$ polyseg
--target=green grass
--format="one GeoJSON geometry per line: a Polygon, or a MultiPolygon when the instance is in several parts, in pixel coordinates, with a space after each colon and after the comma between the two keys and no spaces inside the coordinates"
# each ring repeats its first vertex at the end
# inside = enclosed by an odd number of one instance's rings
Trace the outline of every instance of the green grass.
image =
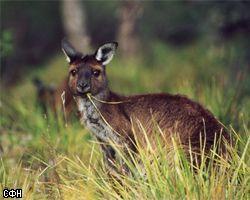
{"type": "Polygon", "coordinates": [[[35,98],[35,90],[31,81],[34,76],[38,76],[48,83],[59,84],[67,72],[67,65],[62,55],[53,58],[44,65],[28,74],[17,86],[9,90],[2,89],[1,101],[0,140],[2,147],[0,170],[1,190],[6,187],[11,188],[23,188],[24,199],[250,199],[250,152],[249,145],[250,139],[249,132],[250,118],[249,75],[243,71],[237,74],[234,70],[234,60],[240,57],[233,44],[216,45],[201,42],[181,49],[174,49],[159,43],[153,44],[147,56],[131,60],[123,61],[119,59],[119,55],[107,68],[111,88],[124,94],[155,92],[166,92],[183,94],[201,103],[215,114],[220,121],[224,123],[237,142],[231,152],[233,158],[229,161],[221,161],[221,165],[215,169],[212,164],[208,169],[204,164],[194,171],[176,144],[170,152],[160,146],[155,150],[150,150],[150,143],[147,149],[139,148],[139,154],[134,158],[134,164],[117,149],[120,153],[121,159],[128,164],[132,173],[129,177],[118,173],[115,179],[108,175],[105,169],[100,150],[98,145],[85,128],[80,126],[78,121],[73,121],[66,127],[62,121],[56,122],[52,115],[44,116],[36,105],[35,98]]]}

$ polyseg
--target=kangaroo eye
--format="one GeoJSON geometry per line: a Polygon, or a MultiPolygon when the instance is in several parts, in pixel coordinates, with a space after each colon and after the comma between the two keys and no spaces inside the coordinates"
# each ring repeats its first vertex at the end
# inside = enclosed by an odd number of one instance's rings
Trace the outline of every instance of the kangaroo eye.
{"type": "Polygon", "coordinates": [[[74,70],[71,70],[71,75],[74,76],[75,76],[77,72],[74,68],[74,70]]]}
{"type": "Polygon", "coordinates": [[[95,77],[98,77],[100,74],[100,70],[93,70],[93,72],[92,72],[95,77]]]}

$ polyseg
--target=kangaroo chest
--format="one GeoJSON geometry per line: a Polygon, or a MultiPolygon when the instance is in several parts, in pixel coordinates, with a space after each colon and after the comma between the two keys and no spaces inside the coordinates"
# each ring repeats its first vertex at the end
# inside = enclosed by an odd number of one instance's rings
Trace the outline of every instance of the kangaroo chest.
{"type": "MultiPolygon", "coordinates": [[[[94,135],[96,137],[100,140],[104,142],[109,142],[109,140],[119,143],[119,139],[117,134],[112,128],[112,127],[105,122],[99,110],[93,104],[89,99],[86,99],[77,97],[76,100],[77,106],[80,113],[80,120],[81,124],[85,125],[94,135]]],[[[98,105],[97,103],[96,106],[98,105]]]]}

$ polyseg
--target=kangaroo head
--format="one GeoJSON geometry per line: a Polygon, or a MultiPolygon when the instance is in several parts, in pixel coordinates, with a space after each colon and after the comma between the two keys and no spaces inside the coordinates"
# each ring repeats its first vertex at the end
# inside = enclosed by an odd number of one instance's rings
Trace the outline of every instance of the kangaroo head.
{"type": "Polygon", "coordinates": [[[90,93],[95,96],[99,94],[108,90],[108,83],[105,70],[105,66],[111,61],[114,55],[116,49],[119,43],[114,42],[105,44],[99,47],[94,54],[88,55],[84,55],[83,53],[77,52],[71,44],[64,39],[62,42],[62,49],[64,53],[69,64],[69,87],[71,91],[74,96],[79,96],[86,97],[86,93],[90,93]]]}

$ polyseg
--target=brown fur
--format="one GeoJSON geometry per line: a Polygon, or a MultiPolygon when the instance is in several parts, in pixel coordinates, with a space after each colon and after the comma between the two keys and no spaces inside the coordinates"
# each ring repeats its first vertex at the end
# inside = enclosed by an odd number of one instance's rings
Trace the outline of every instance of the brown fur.
{"type": "MultiPolygon", "coordinates": [[[[136,152],[136,145],[146,146],[146,143],[141,126],[145,129],[146,134],[153,144],[155,144],[156,134],[160,132],[154,131],[157,126],[161,129],[163,134],[161,136],[163,145],[171,145],[171,136],[178,136],[182,145],[187,146],[191,145],[192,149],[196,151],[200,149],[201,145],[200,141],[205,142],[205,151],[208,153],[217,139],[221,137],[226,140],[229,140],[229,136],[225,129],[213,115],[213,114],[198,103],[191,100],[184,96],[167,94],[150,94],[127,96],[123,96],[111,91],[108,86],[105,68],[101,63],[95,59],[95,55],[89,56],[82,56],[70,63],[69,72],[69,87],[77,102],[78,108],[80,110],[82,122],[90,129],[100,142],[107,143],[107,141],[112,141],[124,147],[128,147],[136,152]],[[79,91],[79,84],[86,83],[89,89],[86,91],[82,89],[79,91]],[[93,97],[90,101],[85,93],[90,93],[93,97]],[[100,74],[94,77],[94,70],[99,70],[100,74]],[[74,69],[76,73],[71,73],[74,69]]],[[[115,151],[106,143],[101,145],[107,160],[115,160],[115,151]]],[[[224,147],[220,147],[219,151],[222,152],[224,147]]]]}
{"type": "Polygon", "coordinates": [[[73,115],[74,117],[76,108],[75,103],[73,99],[73,97],[70,91],[68,84],[68,78],[65,78],[59,85],[55,92],[55,106],[57,115],[60,115],[57,113],[61,113],[62,116],[63,109],[63,105],[62,98],[61,96],[64,91],[65,93],[65,105],[64,103],[65,109],[65,116],[68,121],[73,115]]]}
{"type": "MultiPolygon", "coordinates": [[[[224,129],[212,114],[212,113],[205,109],[199,104],[183,96],[166,94],[151,94],[128,96],[129,97],[117,95],[116,93],[110,92],[110,94],[105,101],[110,102],[125,102],[120,104],[106,104],[101,106],[100,109],[101,113],[108,122],[116,131],[124,136],[124,140],[128,141],[128,138],[133,138],[133,134],[131,128],[131,124],[134,124],[138,138],[143,139],[144,137],[142,132],[138,126],[138,121],[141,123],[149,137],[149,139],[156,129],[154,122],[160,127],[164,134],[164,140],[170,142],[171,136],[177,134],[183,145],[189,145],[189,140],[192,145],[200,146],[200,135],[203,141],[206,139],[206,148],[209,149],[214,144],[216,135],[217,135],[217,140],[221,132],[226,139],[228,135],[224,129]]],[[[145,141],[141,141],[141,142],[145,145],[145,141]]]]}
{"type": "Polygon", "coordinates": [[[53,112],[56,117],[60,117],[59,116],[63,117],[63,112],[64,112],[62,99],[61,96],[64,91],[65,93],[65,116],[68,121],[75,114],[74,110],[76,110],[75,102],[74,101],[68,85],[68,79],[67,77],[57,86],[59,87],[53,88],[55,87],[44,85],[39,79],[39,85],[37,82],[38,80],[34,81],[37,88],[37,101],[40,106],[41,106],[42,110],[45,114],[48,114],[49,110],[53,112]]]}

